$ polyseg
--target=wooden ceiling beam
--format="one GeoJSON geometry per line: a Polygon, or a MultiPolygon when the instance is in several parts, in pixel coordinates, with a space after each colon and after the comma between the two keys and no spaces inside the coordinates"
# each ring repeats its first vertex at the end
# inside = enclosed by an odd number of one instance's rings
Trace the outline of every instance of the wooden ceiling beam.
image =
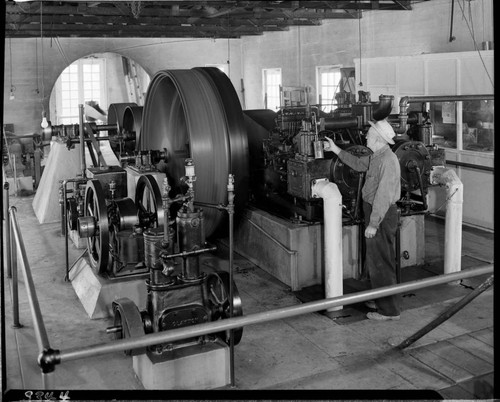
{"type": "MultiPolygon", "coordinates": [[[[73,24],[82,23],[88,24],[99,23],[104,24],[109,23],[137,25],[141,24],[156,25],[164,25],[179,26],[182,24],[201,25],[228,26],[234,27],[239,26],[262,26],[270,24],[307,25],[318,25],[321,23],[320,19],[288,18],[284,17],[280,18],[269,18],[251,19],[253,20],[239,18],[223,19],[211,19],[205,20],[198,19],[195,21],[186,17],[179,18],[147,17],[136,19],[132,17],[123,18],[117,17],[103,17],[73,16],[69,17],[61,15],[54,15],[49,17],[45,16],[42,21],[45,25],[65,23],[69,25],[73,24]]],[[[40,20],[39,16],[32,15],[28,16],[16,15],[12,15],[9,19],[9,23],[14,24],[39,24],[40,20]]]]}

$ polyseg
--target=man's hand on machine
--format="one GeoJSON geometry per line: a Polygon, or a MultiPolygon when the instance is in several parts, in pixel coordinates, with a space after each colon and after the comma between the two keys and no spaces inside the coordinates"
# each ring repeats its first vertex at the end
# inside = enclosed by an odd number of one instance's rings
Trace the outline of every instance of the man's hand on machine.
{"type": "Polygon", "coordinates": [[[372,226],[367,226],[365,230],[365,237],[368,238],[373,238],[375,235],[378,229],[372,226]]]}
{"type": "Polygon", "coordinates": [[[331,138],[325,136],[324,139],[324,150],[327,151],[331,151],[338,155],[340,153],[341,149],[341,148],[338,147],[331,138]]]}

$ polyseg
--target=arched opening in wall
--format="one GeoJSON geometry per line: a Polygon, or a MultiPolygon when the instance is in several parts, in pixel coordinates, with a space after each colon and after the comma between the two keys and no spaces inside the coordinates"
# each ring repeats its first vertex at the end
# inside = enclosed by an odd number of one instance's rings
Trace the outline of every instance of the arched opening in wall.
{"type": "Polygon", "coordinates": [[[64,70],[58,78],[52,90],[49,103],[50,118],[52,125],[69,124],[77,124],[79,120],[79,110],[78,105],[82,104],[92,106],[92,108],[86,108],[87,117],[91,118],[98,123],[107,123],[107,112],[110,104],[133,103],[143,107],[146,92],[151,78],[144,68],[135,61],[129,58],[115,53],[108,52],[106,53],[97,53],[86,56],[75,61],[64,70]]]}

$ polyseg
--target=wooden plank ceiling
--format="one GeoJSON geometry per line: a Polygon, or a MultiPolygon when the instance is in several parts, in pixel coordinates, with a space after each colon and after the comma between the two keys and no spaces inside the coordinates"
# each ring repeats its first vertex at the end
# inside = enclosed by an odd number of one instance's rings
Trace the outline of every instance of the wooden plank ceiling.
{"type": "Polygon", "coordinates": [[[249,35],[259,35],[267,31],[286,31],[290,26],[307,25],[320,25],[325,19],[360,19],[364,10],[411,10],[411,4],[416,1],[402,0],[397,1],[389,0],[367,1],[360,0],[348,1],[164,1],[135,0],[127,2],[119,1],[10,1],[5,1],[5,37],[131,37],[138,38],[143,37],[238,38],[249,35]]]}

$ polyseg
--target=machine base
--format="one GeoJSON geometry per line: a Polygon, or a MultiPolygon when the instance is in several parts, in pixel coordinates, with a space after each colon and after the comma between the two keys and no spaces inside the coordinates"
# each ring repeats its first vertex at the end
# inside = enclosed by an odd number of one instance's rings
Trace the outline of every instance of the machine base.
{"type": "MultiPolygon", "coordinates": [[[[275,216],[265,211],[257,209],[247,209],[234,235],[234,245],[237,252],[290,287],[293,292],[301,288],[324,283],[323,225],[319,223],[312,224],[296,223],[275,216]]],[[[358,226],[344,226],[343,231],[343,278],[358,277],[358,257],[357,246],[358,226]]]]}
{"type": "Polygon", "coordinates": [[[9,196],[17,195],[16,191],[19,193],[24,190],[24,191],[33,192],[34,188],[33,187],[33,178],[30,176],[19,176],[15,179],[10,177],[5,178],[5,182],[9,183],[9,196]]]}
{"type": "Polygon", "coordinates": [[[87,243],[86,239],[80,237],[77,230],[71,230],[67,233],[69,238],[73,244],[77,249],[83,249],[87,247],[87,243]]]}
{"type": "Polygon", "coordinates": [[[154,389],[199,390],[219,388],[230,384],[229,363],[229,347],[221,341],[217,340],[216,342],[210,342],[204,345],[195,345],[173,350],[167,358],[163,357],[154,362],[148,354],[133,356],[133,367],[136,374],[142,383],[145,389],[154,389]]]}
{"type": "Polygon", "coordinates": [[[401,268],[424,264],[425,260],[425,216],[421,213],[420,215],[402,216],[400,222],[400,253],[401,268]]]}
{"type": "MultiPolygon", "coordinates": [[[[285,284],[291,287],[292,292],[306,287],[324,283],[324,245],[323,227],[322,223],[310,224],[297,224],[285,219],[273,215],[263,210],[250,208],[245,210],[242,218],[234,235],[234,247],[237,252],[285,284]]],[[[424,215],[401,216],[401,267],[423,264],[425,256],[424,223],[424,215]]],[[[359,226],[343,226],[343,279],[352,278],[359,279],[362,271],[359,266],[358,246],[359,242],[358,235],[359,226]]]]}
{"type": "Polygon", "coordinates": [[[147,290],[145,280],[148,276],[148,272],[137,276],[112,279],[107,279],[97,275],[88,262],[86,258],[82,258],[78,260],[69,273],[69,278],[74,289],[79,299],[90,318],[95,319],[113,317],[112,302],[117,299],[123,297],[128,297],[137,305],[140,310],[144,309],[146,305],[147,290]]]}

